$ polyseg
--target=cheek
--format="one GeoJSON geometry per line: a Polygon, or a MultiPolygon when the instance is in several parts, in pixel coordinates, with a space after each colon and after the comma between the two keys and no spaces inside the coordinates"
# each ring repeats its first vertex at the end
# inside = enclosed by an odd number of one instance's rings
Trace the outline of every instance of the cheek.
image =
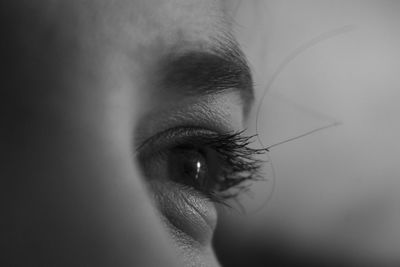
{"type": "MultiPolygon", "coordinates": [[[[17,84],[7,83],[17,88],[17,93],[10,89],[5,101],[8,105],[2,107],[1,120],[8,123],[2,132],[0,157],[2,162],[0,194],[7,206],[2,215],[3,222],[0,226],[0,246],[6,248],[7,261],[38,265],[100,266],[107,262],[133,266],[143,261],[143,266],[163,266],[165,261],[170,263],[167,238],[159,223],[132,158],[132,129],[137,115],[136,110],[141,100],[135,96],[137,84],[133,83],[123,55],[110,54],[95,57],[105,51],[83,51],[71,57],[69,53],[58,59],[69,64],[58,66],[54,54],[47,55],[50,59],[34,66],[18,69],[18,73],[11,73],[10,77],[20,77],[17,84]],[[155,251],[159,251],[158,255],[150,257],[147,253],[133,254],[137,251],[155,251]]],[[[27,57],[28,63],[33,58],[27,57]]]]}

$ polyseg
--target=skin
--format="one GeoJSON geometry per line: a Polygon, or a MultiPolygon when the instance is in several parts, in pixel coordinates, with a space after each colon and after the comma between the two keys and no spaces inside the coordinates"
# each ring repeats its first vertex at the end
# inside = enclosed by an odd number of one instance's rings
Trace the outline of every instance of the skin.
{"type": "Polygon", "coordinates": [[[208,50],[216,36],[229,29],[229,24],[224,21],[223,4],[217,1],[100,0],[74,1],[41,0],[1,3],[1,31],[4,44],[1,54],[3,68],[0,115],[2,124],[0,147],[2,184],[0,188],[2,220],[0,227],[2,255],[0,261],[4,266],[218,266],[217,261],[211,248],[211,240],[217,217],[214,205],[192,195],[186,197],[195,199],[189,204],[182,202],[178,189],[167,183],[155,181],[149,186],[135,159],[135,146],[159,132],[183,124],[194,124],[226,131],[241,129],[243,125],[243,97],[235,91],[188,95],[180,90],[160,86],[159,75],[168,65],[163,65],[164,59],[171,51],[208,50]],[[170,220],[181,216],[184,226],[179,228],[170,220]],[[200,220],[205,213],[206,220],[200,220]]]}

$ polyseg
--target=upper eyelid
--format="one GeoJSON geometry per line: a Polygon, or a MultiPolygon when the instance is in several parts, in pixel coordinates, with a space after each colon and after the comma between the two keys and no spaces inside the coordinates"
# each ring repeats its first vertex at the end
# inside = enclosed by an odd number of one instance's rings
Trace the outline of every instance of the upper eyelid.
{"type": "Polygon", "coordinates": [[[253,141],[254,136],[244,136],[243,134],[245,130],[223,134],[204,128],[195,126],[193,127],[177,127],[171,128],[147,139],[136,148],[136,154],[144,157],[157,152],[180,145],[196,142],[194,145],[201,146],[208,146],[215,149],[220,149],[232,152],[236,149],[241,149],[246,151],[247,155],[265,153],[265,149],[260,149],[250,148],[249,146],[253,141]]]}
{"type": "Polygon", "coordinates": [[[218,133],[212,130],[206,128],[195,126],[189,126],[181,127],[177,126],[179,127],[174,127],[158,133],[148,138],[138,145],[135,149],[135,154],[141,153],[145,149],[155,150],[154,147],[159,150],[164,148],[173,146],[175,141],[175,144],[182,143],[185,138],[193,140],[196,136],[200,139],[202,137],[214,135],[218,135],[218,133]],[[179,138],[181,140],[175,140],[179,138]]]}
{"type": "Polygon", "coordinates": [[[163,98],[158,100],[157,95],[154,101],[161,101],[156,107],[143,114],[134,128],[132,143],[132,148],[137,148],[147,140],[156,135],[171,128],[187,127],[196,128],[202,128],[219,133],[230,133],[242,128],[243,122],[243,117],[242,108],[237,104],[238,96],[229,94],[218,97],[207,96],[199,98],[171,99],[173,100],[163,98]]]}

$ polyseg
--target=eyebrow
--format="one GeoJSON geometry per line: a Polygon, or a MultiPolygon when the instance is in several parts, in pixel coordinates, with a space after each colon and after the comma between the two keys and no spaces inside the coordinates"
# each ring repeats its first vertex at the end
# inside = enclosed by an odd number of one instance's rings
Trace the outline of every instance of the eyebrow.
{"type": "Polygon", "coordinates": [[[161,83],[169,91],[179,91],[179,93],[195,96],[200,95],[217,94],[229,91],[235,91],[239,93],[244,103],[245,111],[249,108],[254,99],[254,93],[251,72],[243,53],[235,42],[229,40],[216,41],[213,48],[205,50],[197,49],[188,50],[180,53],[172,53],[166,57],[162,69],[161,83]]]}

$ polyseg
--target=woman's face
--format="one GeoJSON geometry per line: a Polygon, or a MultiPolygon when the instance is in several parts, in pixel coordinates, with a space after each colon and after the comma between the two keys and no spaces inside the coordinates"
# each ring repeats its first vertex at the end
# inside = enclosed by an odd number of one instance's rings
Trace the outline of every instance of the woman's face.
{"type": "Polygon", "coordinates": [[[218,266],[211,248],[211,241],[217,218],[215,203],[230,196],[240,182],[251,178],[253,159],[236,153],[245,151],[246,139],[235,133],[243,129],[245,116],[252,102],[252,81],[246,62],[230,32],[230,24],[220,1],[195,1],[127,0],[105,1],[43,1],[6,4],[1,12],[5,21],[1,27],[5,32],[6,48],[2,53],[8,66],[3,85],[10,90],[3,96],[2,119],[6,125],[2,144],[5,167],[1,177],[10,177],[1,191],[10,205],[6,212],[6,226],[1,227],[9,253],[8,261],[22,265],[26,263],[74,266],[89,264],[101,265],[165,266],[176,261],[171,255],[177,251],[184,264],[191,266],[218,266]]]}

